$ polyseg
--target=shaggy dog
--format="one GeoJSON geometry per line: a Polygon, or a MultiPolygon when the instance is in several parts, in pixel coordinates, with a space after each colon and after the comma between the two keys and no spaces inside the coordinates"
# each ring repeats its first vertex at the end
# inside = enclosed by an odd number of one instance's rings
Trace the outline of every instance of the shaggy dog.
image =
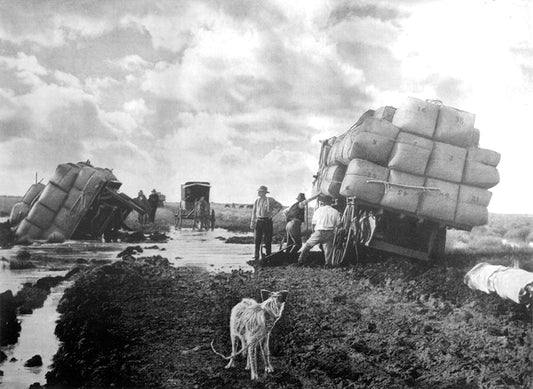
{"type": "Polygon", "coordinates": [[[213,346],[213,340],[211,343],[211,347],[216,354],[230,360],[225,369],[227,369],[235,366],[234,360],[236,356],[242,353],[247,354],[247,360],[246,369],[251,371],[251,379],[255,380],[259,378],[257,372],[257,349],[259,346],[264,363],[265,369],[265,373],[273,372],[273,368],[270,362],[269,337],[272,329],[281,316],[283,311],[288,291],[269,292],[265,290],[261,290],[262,304],[252,299],[246,298],[232,308],[230,319],[230,336],[232,344],[232,354],[228,357],[216,351],[213,346]],[[237,353],[237,338],[240,340],[242,347],[237,353]]]}

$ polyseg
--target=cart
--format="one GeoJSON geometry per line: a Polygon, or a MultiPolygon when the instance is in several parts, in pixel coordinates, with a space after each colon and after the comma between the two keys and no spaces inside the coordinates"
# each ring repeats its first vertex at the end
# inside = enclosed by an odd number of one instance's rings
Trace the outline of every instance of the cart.
{"type": "Polygon", "coordinates": [[[213,230],[215,226],[215,212],[209,205],[209,198],[211,186],[209,182],[197,181],[190,182],[186,182],[181,185],[181,200],[175,214],[175,228],[180,229],[182,228],[184,219],[188,220],[192,220],[192,229],[201,228],[202,216],[199,212],[197,205],[201,198],[203,197],[207,203],[207,209],[204,214],[204,228],[213,230]]]}

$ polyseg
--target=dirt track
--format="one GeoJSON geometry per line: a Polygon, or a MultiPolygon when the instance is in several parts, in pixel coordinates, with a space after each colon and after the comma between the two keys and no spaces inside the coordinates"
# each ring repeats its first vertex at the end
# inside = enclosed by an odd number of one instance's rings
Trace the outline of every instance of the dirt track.
{"type": "Polygon", "coordinates": [[[49,383],[64,383],[68,385],[185,388],[243,388],[247,387],[270,388],[340,388],[344,387],[367,388],[464,388],[529,387],[531,383],[531,321],[525,308],[495,297],[471,291],[462,282],[462,276],[476,258],[451,258],[448,268],[429,266],[402,259],[378,260],[355,269],[342,270],[284,267],[260,269],[257,273],[210,274],[171,267],[161,257],[145,260],[128,260],[100,267],[86,274],[67,292],[60,306],[62,317],[56,331],[63,345],[56,357],[55,367],[49,376],[49,383]],[[260,288],[272,290],[288,289],[290,293],[284,315],[274,329],[271,344],[275,373],[257,383],[252,383],[241,359],[234,370],[224,370],[225,361],[212,353],[209,344],[214,338],[216,348],[228,355],[230,348],[227,324],[231,307],[243,297],[259,297],[260,288]]]}

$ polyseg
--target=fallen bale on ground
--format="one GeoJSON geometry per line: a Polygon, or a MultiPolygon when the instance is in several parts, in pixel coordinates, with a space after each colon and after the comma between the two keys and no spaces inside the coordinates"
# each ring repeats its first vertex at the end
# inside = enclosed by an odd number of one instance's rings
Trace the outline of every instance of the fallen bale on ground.
{"type": "Polygon", "coordinates": [[[254,237],[252,236],[234,236],[227,238],[225,241],[226,244],[253,244],[254,242],[254,237]]]}

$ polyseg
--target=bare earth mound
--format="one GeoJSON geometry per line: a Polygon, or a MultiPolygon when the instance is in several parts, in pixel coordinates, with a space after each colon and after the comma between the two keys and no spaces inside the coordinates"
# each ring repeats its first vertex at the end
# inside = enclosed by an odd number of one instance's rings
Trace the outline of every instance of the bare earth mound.
{"type": "Polygon", "coordinates": [[[525,308],[495,297],[471,291],[461,282],[466,270],[458,258],[454,267],[434,267],[401,259],[388,259],[347,270],[285,267],[260,269],[255,273],[210,274],[183,268],[173,269],[164,258],[130,259],[105,265],[84,274],[66,293],[59,309],[62,315],[55,332],[63,343],[55,358],[54,369],[48,376],[48,384],[102,386],[184,388],[315,388],[401,388],[405,387],[434,388],[523,387],[531,385],[531,355],[530,318],[525,308]],[[230,351],[228,324],[230,308],[244,297],[258,298],[261,288],[272,290],[288,289],[289,295],[283,316],[274,329],[271,340],[272,362],[276,372],[253,384],[240,358],[235,369],[224,370],[225,361],[212,353],[209,344],[213,339],[217,349],[228,355],[230,351]]]}

